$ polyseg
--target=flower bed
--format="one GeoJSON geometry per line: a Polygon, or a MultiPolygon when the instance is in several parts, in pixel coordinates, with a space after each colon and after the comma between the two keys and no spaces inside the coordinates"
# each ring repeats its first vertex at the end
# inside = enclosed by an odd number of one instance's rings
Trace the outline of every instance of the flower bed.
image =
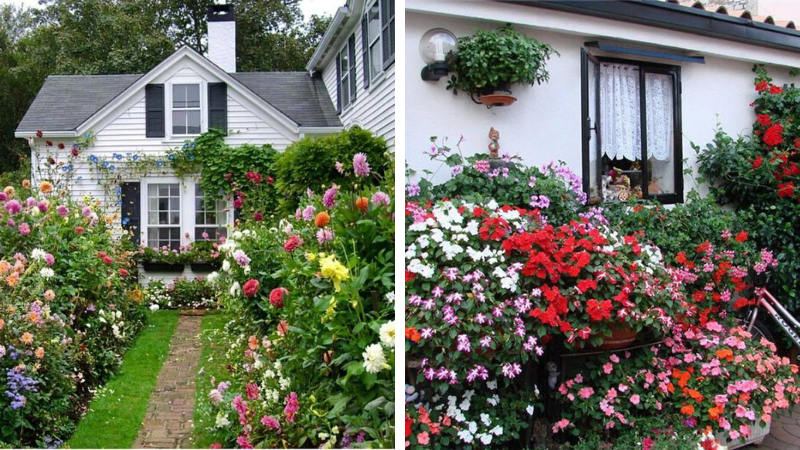
{"type": "MultiPolygon", "coordinates": [[[[369,177],[374,187],[348,190],[334,186],[303,196],[296,214],[277,221],[262,217],[244,222],[219,248],[224,258],[220,271],[207,276],[224,291],[223,304],[237,319],[227,325],[229,340],[219,344],[229,349],[226,358],[230,376],[201,387],[210,401],[200,412],[214,425],[213,433],[221,447],[309,447],[392,446],[394,441],[394,264],[393,172],[373,173],[365,156],[356,154],[352,171],[342,170],[342,176],[350,177],[353,185],[369,177]]],[[[258,205],[258,196],[246,192],[246,203],[258,205]]]]}
{"type": "Polygon", "coordinates": [[[0,402],[0,443],[40,447],[57,446],[71,434],[94,389],[108,379],[121,361],[121,354],[132,342],[144,322],[142,295],[131,273],[135,268],[132,249],[113,239],[110,225],[116,220],[103,214],[97,202],[87,198],[81,204],[68,200],[65,192],[55,192],[51,183],[46,181],[29,193],[29,182],[25,181],[22,188],[6,187],[0,194],[0,350],[0,369],[6,388],[0,402]]]}

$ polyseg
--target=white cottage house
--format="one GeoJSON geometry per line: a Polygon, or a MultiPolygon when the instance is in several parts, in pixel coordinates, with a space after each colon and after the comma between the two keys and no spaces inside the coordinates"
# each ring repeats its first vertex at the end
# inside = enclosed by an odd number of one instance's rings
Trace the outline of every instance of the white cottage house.
{"type": "MultiPolygon", "coordinates": [[[[213,127],[227,130],[226,144],[269,144],[279,151],[305,136],[332,134],[356,124],[393,143],[394,131],[394,2],[351,0],[337,12],[330,29],[308,65],[309,72],[236,72],[235,23],[234,5],[213,5],[208,12],[208,57],[184,46],[145,74],[98,75],[94,76],[50,75],[14,133],[16,137],[28,139],[33,150],[32,178],[55,167],[70,171],[70,190],[76,199],[88,195],[105,201],[111,211],[119,213],[122,227],[132,232],[134,242],[151,247],[178,248],[201,238],[202,233],[225,235],[225,226],[233,221],[232,207],[223,199],[212,208],[202,201],[203,193],[195,179],[173,177],[169,171],[159,170],[142,176],[119,170],[111,193],[99,175],[115,164],[121,166],[140,155],[160,157],[213,127]],[[84,140],[79,157],[70,157],[73,143],[84,140]],[[37,158],[43,148],[47,157],[37,158]],[[103,171],[96,168],[102,161],[103,171]]],[[[167,277],[152,273],[147,276],[167,277]]]]}
{"type": "MultiPolygon", "coordinates": [[[[750,130],[755,117],[749,103],[755,98],[753,64],[765,64],[776,84],[790,82],[789,69],[800,65],[800,35],[793,23],[714,6],[706,8],[702,3],[650,0],[602,1],[477,1],[407,0],[405,45],[406,107],[406,158],[411,168],[436,171],[439,166],[422,153],[430,147],[430,136],[447,137],[451,146],[463,136],[461,148],[466,154],[486,153],[490,127],[499,130],[501,151],[521,156],[528,166],[562,160],[583,178],[585,191],[591,196],[601,196],[602,174],[615,167],[641,173],[631,181],[666,203],[681,202],[695,183],[683,170],[695,168],[695,156],[689,143],[703,146],[712,140],[718,123],[732,135],[750,130]],[[457,36],[471,35],[478,29],[493,29],[508,23],[530,37],[552,46],[560,54],[548,60],[549,82],[532,87],[515,85],[512,92],[518,100],[509,106],[488,108],[445,89],[447,77],[428,82],[419,74],[426,65],[418,51],[425,32],[442,27],[457,36]]],[[[441,169],[435,176],[439,182],[450,175],[441,169]]]]}

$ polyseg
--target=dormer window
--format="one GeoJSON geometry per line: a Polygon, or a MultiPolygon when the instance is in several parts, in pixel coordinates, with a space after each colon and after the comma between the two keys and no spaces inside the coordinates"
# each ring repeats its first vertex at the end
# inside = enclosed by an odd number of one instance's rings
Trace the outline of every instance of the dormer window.
{"type": "Polygon", "coordinates": [[[196,135],[201,133],[201,117],[200,84],[174,84],[172,87],[172,135],[196,135]]]}

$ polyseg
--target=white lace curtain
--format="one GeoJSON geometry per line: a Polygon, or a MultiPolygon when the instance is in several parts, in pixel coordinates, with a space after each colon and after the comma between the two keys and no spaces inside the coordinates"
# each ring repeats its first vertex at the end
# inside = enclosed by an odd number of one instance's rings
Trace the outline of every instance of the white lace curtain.
{"type": "MultiPolygon", "coordinates": [[[[600,68],[600,93],[601,151],[611,159],[625,159],[632,160],[641,159],[642,150],[641,145],[639,72],[636,66],[620,64],[602,64],[600,68]]],[[[645,77],[645,91],[647,119],[647,134],[648,156],[661,161],[669,160],[672,152],[672,78],[668,75],[647,73],[645,77]]]]}

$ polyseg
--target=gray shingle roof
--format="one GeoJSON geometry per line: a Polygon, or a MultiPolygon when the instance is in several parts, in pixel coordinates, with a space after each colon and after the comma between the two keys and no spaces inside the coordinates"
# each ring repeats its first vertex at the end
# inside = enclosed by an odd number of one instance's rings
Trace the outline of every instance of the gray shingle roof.
{"type": "Polygon", "coordinates": [[[229,74],[235,79],[249,88],[261,98],[302,126],[313,127],[342,126],[338,116],[322,79],[310,77],[306,72],[245,72],[229,74]]]}
{"type": "Polygon", "coordinates": [[[67,131],[74,130],[87,119],[115,98],[143,75],[132,74],[128,75],[97,75],[91,76],[77,75],[73,76],[61,75],[49,75],[45,82],[17,128],[17,132],[54,131],[67,131]]]}
{"type": "MultiPolygon", "coordinates": [[[[132,74],[128,75],[51,75],[47,79],[17,128],[17,132],[33,133],[37,130],[48,131],[72,131],[114,99],[139,79],[143,74],[132,74]]],[[[230,74],[238,81],[247,87],[262,99],[280,111],[301,126],[312,127],[327,127],[342,126],[333,104],[321,79],[311,78],[306,72],[254,72],[230,74]]]]}

